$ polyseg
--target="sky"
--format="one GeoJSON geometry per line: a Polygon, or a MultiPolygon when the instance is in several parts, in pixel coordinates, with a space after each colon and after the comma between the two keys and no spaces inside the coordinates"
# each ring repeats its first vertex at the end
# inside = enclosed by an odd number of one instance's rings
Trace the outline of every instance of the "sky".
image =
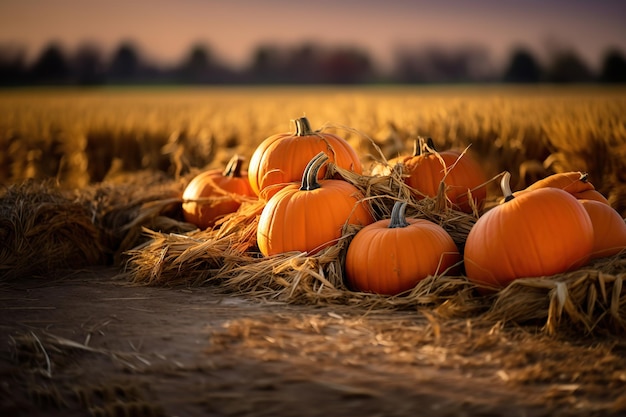
{"type": "Polygon", "coordinates": [[[192,44],[200,43],[208,46],[219,59],[233,66],[247,65],[256,46],[269,43],[290,46],[309,41],[327,46],[340,45],[362,47],[378,62],[389,63],[398,46],[416,48],[431,45],[455,49],[469,44],[487,47],[495,64],[505,62],[514,46],[524,46],[535,52],[540,59],[553,47],[573,49],[595,69],[599,66],[603,54],[608,47],[616,47],[626,53],[626,0],[319,0],[311,1],[281,0],[0,0],[0,45],[24,45],[31,60],[51,41],[57,41],[69,51],[86,41],[100,45],[105,52],[111,52],[122,40],[132,41],[145,56],[161,64],[178,63],[189,51],[192,44]]]}

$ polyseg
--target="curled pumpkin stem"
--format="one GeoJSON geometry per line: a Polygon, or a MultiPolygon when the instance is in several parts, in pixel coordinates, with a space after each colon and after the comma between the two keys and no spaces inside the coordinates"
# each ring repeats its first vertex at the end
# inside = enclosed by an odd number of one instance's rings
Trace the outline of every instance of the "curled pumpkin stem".
{"type": "Polygon", "coordinates": [[[427,137],[426,140],[425,149],[427,153],[436,153],[437,151],[436,147],[435,147],[433,139],[431,137],[427,137]]]}
{"type": "Polygon", "coordinates": [[[589,174],[585,172],[586,173],[582,173],[581,171],[579,180],[585,183],[587,183],[589,180],[589,174]]]}
{"type": "Polygon", "coordinates": [[[300,190],[307,191],[315,190],[321,187],[317,179],[320,168],[329,160],[327,153],[321,152],[314,157],[310,160],[304,170],[300,190]]]}
{"type": "Polygon", "coordinates": [[[226,177],[241,177],[241,169],[244,158],[236,154],[229,161],[227,165],[224,170],[222,175],[226,177]]]}
{"type": "Polygon", "coordinates": [[[500,184],[502,192],[504,196],[504,201],[506,202],[511,200],[514,198],[510,185],[510,180],[511,176],[510,172],[506,171],[504,171],[500,184]]]}
{"type": "Polygon", "coordinates": [[[435,147],[433,139],[430,137],[425,138],[420,136],[416,139],[418,140],[414,141],[413,152],[413,156],[419,156],[425,154],[436,153],[437,151],[435,147]]]}
{"type": "Polygon", "coordinates": [[[405,213],[407,203],[403,201],[396,201],[392,209],[391,218],[389,223],[388,228],[401,228],[409,226],[409,224],[406,220],[405,213]]]}

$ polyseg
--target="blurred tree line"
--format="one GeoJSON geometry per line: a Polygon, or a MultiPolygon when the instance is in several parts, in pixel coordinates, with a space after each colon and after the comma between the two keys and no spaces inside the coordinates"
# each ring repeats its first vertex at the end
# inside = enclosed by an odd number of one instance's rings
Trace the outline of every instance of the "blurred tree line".
{"type": "Polygon", "coordinates": [[[586,62],[573,50],[564,48],[552,51],[547,63],[542,63],[529,48],[518,48],[513,50],[504,69],[491,65],[488,50],[477,45],[449,50],[434,47],[426,48],[407,48],[396,50],[390,71],[382,72],[366,50],[348,46],[326,47],[311,43],[287,47],[268,44],[259,46],[253,51],[250,63],[243,68],[233,68],[218,58],[209,46],[202,44],[193,45],[183,60],[175,65],[168,67],[151,63],[132,42],[122,42],[109,57],[98,45],[84,44],[71,53],[58,43],[48,44],[32,62],[27,62],[25,49],[18,46],[0,46],[0,86],[40,85],[81,85],[85,86],[139,84],[352,84],[385,83],[394,84],[499,82],[516,83],[626,83],[626,57],[619,49],[608,49],[604,54],[599,71],[594,72],[586,62]]]}

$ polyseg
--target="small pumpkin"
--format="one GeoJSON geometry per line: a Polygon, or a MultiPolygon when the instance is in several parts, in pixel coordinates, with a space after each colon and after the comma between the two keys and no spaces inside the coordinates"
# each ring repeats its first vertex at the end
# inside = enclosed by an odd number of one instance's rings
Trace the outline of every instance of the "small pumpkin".
{"type": "Polygon", "coordinates": [[[404,165],[405,183],[417,191],[417,198],[425,196],[436,197],[441,181],[446,184],[446,195],[456,209],[469,213],[473,211],[472,205],[468,196],[471,192],[471,197],[475,206],[480,210],[486,198],[487,191],[486,187],[487,179],[485,172],[478,162],[468,153],[463,153],[456,150],[450,150],[439,152],[435,149],[432,139],[428,138],[426,142],[421,137],[414,145],[414,151],[412,155],[395,158],[390,161],[390,167],[394,164],[400,164],[404,165]]]}
{"type": "Polygon", "coordinates": [[[594,243],[591,257],[592,259],[612,256],[617,254],[626,249],[626,225],[625,221],[617,211],[610,206],[599,201],[583,199],[579,201],[587,212],[593,225],[594,233],[594,243]]]}
{"type": "MultiPolygon", "coordinates": [[[[293,121],[296,128],[295,132],[276,134],[265,139],[255,150],[251,158],[248,169],[248,175],[251,186],[255,193],[265,199],[270,197],[262,195],[262,191],[271,186],[300,181],[305,168],[310,160],[320,152],[326,153],[331,161],[339,167],[361,174],[362,166],[359,157],[356,152],[346,140],[336,135],[319,131],[313,131],[307,118],[301,117],[293,121]]],[[[325,166],[320,171],[320,177],[325,174],[325,166]]],[[[275,188],[269,195],[276,193],[275,188]]]]}
{"type": "Polygon", "coordinates": [[[608,205],[608,201],[601,193],[596,190],[594,186],[589,180],[588,173],[584,173],[577,171],[571,171],[573,172],[556,173],[535,182],[525,189],[527,191],[537,190],[536,189],[549,187],[563,189],[578,199],[585,199],[598,201],[608,205]]]}
{"type": "Polygon", "coordinates": [[[257,229],[257,244],[261,253],[266,256],[293,251],[299,251],[314,254],[324,248],[333,245],[342,235],[342,230],[345,224],[355,224],[364,226],[374,221],[367,203],[362,201],[363,196],[355,186],[343,180],[330,179],[317,181],[319,170],[329,159],[327,153],[321,152],[312,159],[304,170],[301,183],[291,183],[272,196],[267,202],[261,213],[257,229]]]}
{"type": "Polygon", "coordinates": [[[590,217],[582,206],[571,194],[558,188],[541,188],[520,193],[514,197],[510,189],[510,175],[507,171],[502,179],[501,185],[505,198],[504,202],[488,211],[478,219],[468,234],[464,250],[464,263],[468,279],[482,286],[501,288],[518,278],[547,276],[566,272],[582,266],[589,261],[594,241],[594,232],[590,217]]]}
{"type": "Polygon", "coordinates": [[[421,280],[431,275],[441,274],[460,261],[461,257],[452,237],[440,226],[428,220],[405,217],[406,202],[395,202],[390,219],[383,219],[362,228],[351,241],[347,251],[345,264],[346,280],[351,288],[359,291],[390,295],[397,295],[414,287],[421,280]]]}
{"type": "Polygon", "coordinates": [[[218,219],[237,210],[246,198],[256,198],[256,195],[251,188],[248,181],[247,173],[241,169],[244,160],[240,155],[235,155],[231,159],[224,170],[215,169],[203,172],[194,177],[185,188],[182,197],[183,201],[182,206],[183,216],[186,221],[204,229],[213,226],[218,219]]]}

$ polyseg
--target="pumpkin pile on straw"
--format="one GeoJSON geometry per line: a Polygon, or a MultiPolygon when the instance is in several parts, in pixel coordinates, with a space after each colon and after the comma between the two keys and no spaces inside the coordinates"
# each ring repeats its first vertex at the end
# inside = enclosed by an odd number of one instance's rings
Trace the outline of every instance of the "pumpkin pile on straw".
{"type": "MultiPolygon", "coordinates": [[[[430,276],[419,282],[411,291],[395,296],[386,296],[353,291],[346,286],[343,267],[347,246],[360,228],[351,224],[344,227],[342,237],[333,245],[313,255],[301,252],[286,253],[263,257],[255,246],[256,229],[264,202],[243,202],[237,211],[223,218],[214,228],[183,233],[165,233],[144,229],[149,238],[145,243],[127,252],[126,274],[133,283],[170,286],[185,285],[213,285],[225,292],[273,301],[301,304],[341,304],[366,309],[412,310],[431,307],[441,317],[477,317],[495,322],[530,323],[542,326],[549,334],[565,329],[587,332],[603,331],[620,332],[626,330],[626,292],[622,293],[622,284],[626,271],[626,257],[624,253],[597,261],[580,270],[554,276],[519,280],[495,294],[483,294],[464,276],[430,276]]],[[[371,205],[378,218],[388,218],[395,201],[407,201],[406,216],[428,219],[442,226],[461,249],[478,216],[452,210],[441,186],[437,197],[416,199],[396,169],[386,176],[359,175],[330,163],[326,174],[327,178],[339,176],[359,189],[371,205]]]]}

